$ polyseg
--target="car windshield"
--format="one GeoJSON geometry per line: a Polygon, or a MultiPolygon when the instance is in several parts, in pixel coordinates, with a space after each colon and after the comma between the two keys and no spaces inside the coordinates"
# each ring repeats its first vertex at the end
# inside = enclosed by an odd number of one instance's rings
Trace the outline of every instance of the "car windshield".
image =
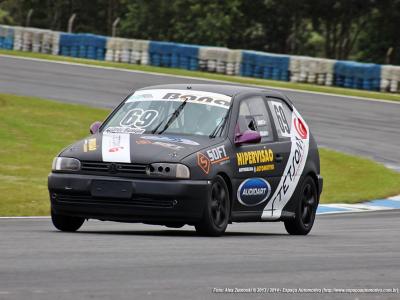
{"type": "Polygon", "coordinates": [[[141,90],[136,92],[126,101],[103,127],[103,132],[110,133],[125,133],[140,134],[144,133],[165,134],[209,135],[214,134],[217,127],[221,127],[224,122],[224,118],[227,114],[231,103],[231,97],[221,94],[198,91],[184,90],[169,90],[162,89],[158,90],[141,90]]]}

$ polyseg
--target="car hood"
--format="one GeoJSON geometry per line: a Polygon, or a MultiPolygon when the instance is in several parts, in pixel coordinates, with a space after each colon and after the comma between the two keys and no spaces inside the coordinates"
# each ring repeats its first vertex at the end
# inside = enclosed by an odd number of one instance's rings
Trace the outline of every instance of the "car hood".
{"type": "Polygon", "coordinates": [[[157,162],[178,162],[189,155],[203,149],[217,144],[223,141],[223,138],[215,138],[211,139],[207,136],[166,135],[143,135],[131,134],[99,133],[81,140],[70,146],[60,153],[60,156],[71,157],[76,158],[82,161],[100,161],[109,162],[132,163],[145,164],[157,162]]]}

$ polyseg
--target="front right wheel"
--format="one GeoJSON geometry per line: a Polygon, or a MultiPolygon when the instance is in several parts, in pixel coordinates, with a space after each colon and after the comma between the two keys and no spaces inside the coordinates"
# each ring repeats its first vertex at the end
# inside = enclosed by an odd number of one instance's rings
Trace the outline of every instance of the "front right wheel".
{"type": "Polygon", "coordinates": [[[294,235],[307,235],[311,230],[314,223],[317,208],[318,204],[318,194],[315,182],[312,177],[308,176],[303,180],[300,188],[297,200],[297,204],[294,219],[284,221],[285,228],[289,234],[294,235]]]}
{"type": "Polygon", "coordinates": [[[227,227],[229,221],[230,209],[230,201],[229,192],[225,181],[222,177],[218,175],[212,182],[211,187],[211,192],[206,204],[204,211],[203,216],[199,223],[195,225],[196,230],[200,235],[211,236],[221,236],[225,231],[227,227]]]}

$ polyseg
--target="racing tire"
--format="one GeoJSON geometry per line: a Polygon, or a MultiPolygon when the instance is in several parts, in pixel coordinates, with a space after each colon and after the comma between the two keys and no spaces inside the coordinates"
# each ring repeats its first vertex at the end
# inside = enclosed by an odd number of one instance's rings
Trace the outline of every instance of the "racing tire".
{"type": "Polygon", "coordinates": [[[84,218],[61,215],[57,214],[52,211],[51,214],[52,223],[58,230],[66,232],[74,232],[78,230],[83,224],[85,220],[84,218]]]}
{"type": "Polygon", "coordinates": [[[210,195],[207,200],[203,215],[201,220],[195,226],[196,230],[199,235],[208,236],[214,236],[214,237],[223,235],[227,227],[229,221],[230,215],[230,200],[229,193],[226,182],[222,177],[218,175],[214,179],[211,184],[211,191],[210,195]]]}
{"type": "Polygon", "coordinates": [[[294,219],[287,220],[283,221],[287,232],[291,235],[307,235],[311,230],[313,226],[315,218],[317,208],[318,204],[318,195],[316,186],[315,182],[311,176],[307,176],[302,182],[298,195],[297,202],[294,219]]]}

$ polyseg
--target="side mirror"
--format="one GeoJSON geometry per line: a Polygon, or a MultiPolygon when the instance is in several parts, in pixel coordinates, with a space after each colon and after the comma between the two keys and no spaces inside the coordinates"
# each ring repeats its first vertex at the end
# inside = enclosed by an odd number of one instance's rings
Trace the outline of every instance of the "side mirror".
{"type": "Polygon", "coordinates": [[[97,133],[98,132],[100,127],[102,124],[102,122],[98,121],[95,122],[90,125],[90,133],[93,134],[97,133]]]}
{"type": "Polygon", "coordinates": [[[240,145],[246,143],[259,143],[261,140],[261,135],[256,131],[247,130],[242,133],[239,132],[235,134],[235,139],[234,141],[235,145],[240,145]]]}

